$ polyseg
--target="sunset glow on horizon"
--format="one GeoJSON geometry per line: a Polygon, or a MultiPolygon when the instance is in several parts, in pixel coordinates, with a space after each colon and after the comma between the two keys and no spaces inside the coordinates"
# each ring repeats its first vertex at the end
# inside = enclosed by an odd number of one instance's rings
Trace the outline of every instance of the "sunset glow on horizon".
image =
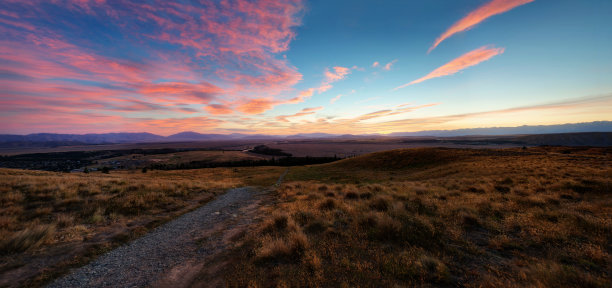
{"type": "Polygon", "coordinates": [[[359,134],[504,126],[540,125],[612,120],[612,19],[612,1],[473,0],[459,1],[310,1],[292,0],[144,1],[77,0],[55,1],[30,1],[4,0],[0,5],[0,134],[146,132],[168,135],[180,132],[268,134],[322,133],[359,134]]]}

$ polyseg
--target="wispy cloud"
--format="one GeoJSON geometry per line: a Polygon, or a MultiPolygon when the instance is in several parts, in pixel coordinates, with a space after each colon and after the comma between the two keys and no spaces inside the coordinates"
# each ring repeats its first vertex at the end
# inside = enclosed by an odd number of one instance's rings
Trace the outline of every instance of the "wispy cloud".
{"type": "MultiPolygon", "coordinates": [[[[265,0],[205,1],[183,2],[154,0],[129,3],[118,1],[72,1],[52,1],[43,5],[35,1],[10,1],[10,5],[0,5],[0,60],[3,64],[0,76],[0,86],[10,89],[10,93],[2,93],[2,98],[10,100],[1,110],[11,111],[11,122],[30,123],[28,132],[45,131],[47,119],[67,119],[55,125],[71,131],[75,121],[89,123],[96,132],[120,130],[122,123],[127,123],[125,127],[133,127],[139,117],[164,118],[190,123],[185,116],[201,117],[207,113],[212,116],[232,113],[260,113],[286,101],[287,94],[293,92],[292,87],[302,79],[302,75],[280,53],[287,51],[290,43],[295,37],[294,28],[301,23],[302,0],[278,3],[265,0]],[[116,126],[93,126],[101,118],[94,115],[114,115],[116,126]],[[21,113],[27,104],[27,109],[37,109],[37,115],[49,116],[32,118],[30,113],[21,113]],[[90,32],[93,26],[100,37],[80,37],[90,32]],[[113,40],[113,47],[108,46],[108,38],[113,40]],[[63,117],[80,113],[73,118],[63,117]],[[90,121],[85,121],[88,115],[92,115],[90,121]]],[[[335,70],[329,71],[336,75],[343,74],[335,70]]],[[[210,125],[221,122],[209,120],[210,125]]]]}
{"type": "Polygon", "coordinates": [[[299,121],[275,121],[254,123],[249,129],[275,134],[309,133],[313,132],[342,133],[349,131],[356,134],[373,133],[408,132],[427,130],[452,129],[503,126],[514,126],[540,124],[559,124],[571,122],[578,122],[610,120],[609,112],[612,107],[612,94],[606,94],[588,97],[583,97],[558,101],[539,103],[523,106],[485,111],[479,111],[427,117],[425,113],[420,113],[418,118],[409,113],[439,104],[435,103],[417,105],[403,104],[378,110],[348,118],[340,117],[322,117],[304,118],[299,121]]]}
{"type": "Polygon", "coordinates": [[[375,118],[384,117],[402,114],[412,112],[418,109],[435,106],[441,103],[432,103],[423,105],[406,107],[410,104],[405,104],[397,106],[393,109],[386,109],[373,112],[365,114],[355,118],[356,121],[360,121],[367,120],[375,118]]]}
{"type": "Polygon", "coordinates": [[[343,95],[342,94],[338,94],[337,96],[331,99],[330,100],[330,104],[332,104],[339,100],[343,95]]]}
{"type": "Polygon", "coordinates": [[[325,79],[323,81],[318,87],[313,88],[309,88],[300,92],[299,92],[298,96],[294,97],[285,103],[298,103],[302,102],[311,97],[316,92],[320,94],[327,91],[333,87],[332,83],[345,79],[347,75],[351,73],[351,69],[349,68],[339,66],[335,66],[330,70],[329,68],[325,69],[324,74],[325,79]]]}
{"type": "Polygon", "coordinates": [[[289,122],[289,119],[313,114],[317,111],[321,110],[325,107],[320,106],[319,107],[305,108],[298,112],[294,114],[290,115],[281,115],[276,117],[275,119],[282,122],[289,122]]]}
{"type": "Polygon", "coordinates": [[[389,70],[391,70],[393,64],[397,62],[398,60],[396,59],[388,63],[384,66],[384,69],[388,71],[389,70]]]}
{"type": "Polygon", "coordinates": [[[395,88],[392,90],[396,90],[434,78],[450,75],[454,74],[464,69],[478,64],[504,52],[504,48],[494,48],[490,46],[484,46],[469,52],[455,59],[436,69],[425,76],[395,88]]]}
{"type": "Polygon", "coordinates": [[[375,61],[372,65],[373,69],[374,68],[378,67],[380,63],[377,61],[375,61]]]}
{"type": "Polygon", "coordinates": [[[475,10],[471,12],[466,16],[455,23],[436,39],[432,46],[429,48],[428,53],[435,49],[441,42],[455,34],[472,28],[489,17],[506,12],[516,7],[535,1],[536,0],[493,0],[479,7],[475,10]]]}

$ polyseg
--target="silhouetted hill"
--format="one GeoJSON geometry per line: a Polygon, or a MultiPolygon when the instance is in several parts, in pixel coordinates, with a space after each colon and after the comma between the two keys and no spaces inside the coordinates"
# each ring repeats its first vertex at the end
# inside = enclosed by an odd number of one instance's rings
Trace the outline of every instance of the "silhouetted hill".
{"type": "Polygon", "coordinates": [[[235,139],[236,136],[220,134],[203,134],[195,132],[187,131],[189,132],[183,132],[175,134],[165,137],[165,141],[193,141],[212,140],[216,140],[235,139]]]}
{"type": "Polygon", "coordinates": [[[581,132],[612,132],[612,121],[595,121],[597,122],[576,123],[570,124],[548,125],[527,126],[527,125],[515,127],[501,127],[479,128],[448,130],[434,130],[414,132],[400,132],[388,134],[390,136],[427,136],[448,137],[474,135],[507,135],[530,134],[572,133],[581,132]]]}
{"type": "Polygon", "coordinates": [[[516,138],[521,141],[529,145],[547,145],[570,146],[598,146],[603,147],[608,146],[612,146],[612,133],[606,133],[589,132],[585,133],[572,133],[550,134],[529,135],[516,138]]]}
{"type": "Polygon", "coordinates": [[[227,134],[203,134],[195,132],[183,132],[171,135],[166,137],[149,133],[116,133],[94,134],[63,134],[43,133],[24,135],[0,135],[0,148],[21,147],[51,147],[76,145],[128,143],[175,142],[207,141],[253,139],[353,139],[367,137],[414,137],[408,141],[414,142],[425,141],[416,137],[430,136],[427,141],[432,142],[449,141],[461,144],[469,144],[475,141],[479,143],[508,143],[526,145],[565,145],[572,146],[576,145],[591,146],[611,146],[612,121],[597,121],[599,122],[538,126],[502,127],[449,130],[438,130],[415,132],[392,133],[384,136],[380,135],[365,135],[314,133],[304,133],[285,136],[258,134],[243,134],[239,133],[227,134]],[[477,140],[471,136],[477,135],[482,136],[477,140]],[[444,137],[443,139],[431,137],[444,137]]]}
{"type": "Polygon", "coordinates": [[[0,135],[0,147],[12,147],[18,144],[20,147],[29,146],[35,146],[50,147],[72,145],[95,144],[118,143],[129,143],[152,142],[156,142],[165,141],[166,137],[161,136],[150,133],[117,133],[95,134],[64,134],[42,133],[36,133],[38,134],[20,135],[0,135]]]}

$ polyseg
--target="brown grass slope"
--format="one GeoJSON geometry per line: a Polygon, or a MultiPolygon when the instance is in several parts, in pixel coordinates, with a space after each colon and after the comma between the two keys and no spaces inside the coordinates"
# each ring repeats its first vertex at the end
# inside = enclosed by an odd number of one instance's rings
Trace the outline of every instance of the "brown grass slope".
{"type": "Polygon", "coordinates": [[[212,199],[218,194],[229,188],[252,185],[272,185],[283,171],[282,167],[255,167],[251,168],[218,168],[177,171],[151,171],[144,173],[133,171],[113,171],[109,174],[97,173],[60,173],[11,169],[0,169],[0,287],[40,286],[66,272],[68,267],[77,267],[84,264],[112,248],[142,235],[151,229],[177,216],[196,208],[212,199]]]}
{"type": "Polygon", "coordinates": [[[610,287],[612,266],[612,204],[610,176],[612,172],[610,150],[605,148],[540,147],[542,148],[491,150],[426,149],[397,150],[371,154],[330,164],[291,169],[286,182],[277,191],[277,204],[264,213],[269,216],[254,231],[243,238],[241,244],[227,257],[226,284],[232,287],[365,287],[430,286],[453,287],[610,287]]]}
{"type": "Polygon", "coordinates": [[[343,160],[329,164],[326,166],[345,169],[389,170],[410,169],[422,168],[440,165],[456,161],[469,155],[473,151],[468,150],[441,148],[417,148],[415,149],[399,149],[387,151],[377,152],[343,160]]]}

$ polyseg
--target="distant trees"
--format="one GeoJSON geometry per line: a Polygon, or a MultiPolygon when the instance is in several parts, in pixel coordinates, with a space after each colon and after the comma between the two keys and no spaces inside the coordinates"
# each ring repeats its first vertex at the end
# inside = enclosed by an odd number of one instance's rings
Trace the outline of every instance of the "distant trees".
{"type": "Polygon", "coordinates": [[[267,146],[263,145],[259,145],[252,148],[254,149],[249,150],[250,152],[264,155],[277,156],[292,156],[292,154],[284,152],[280,149],[271,148],[267,146]]]}
{"type": "Polygon", "coordinates": [[[294,166],[320,164],[332,162],[342,159],[335,157],[284,157],[279,159],[274,158],[266,160],[267,159],[257,160],[245,160],[226,162],[195,161],[187,163],[170,164],[158,163],[152,164],[147,168],[151,169],[162,170],[171,170],[194,169],[206,168],[223,167],[242,167],[265,166],[294,166]]]}

